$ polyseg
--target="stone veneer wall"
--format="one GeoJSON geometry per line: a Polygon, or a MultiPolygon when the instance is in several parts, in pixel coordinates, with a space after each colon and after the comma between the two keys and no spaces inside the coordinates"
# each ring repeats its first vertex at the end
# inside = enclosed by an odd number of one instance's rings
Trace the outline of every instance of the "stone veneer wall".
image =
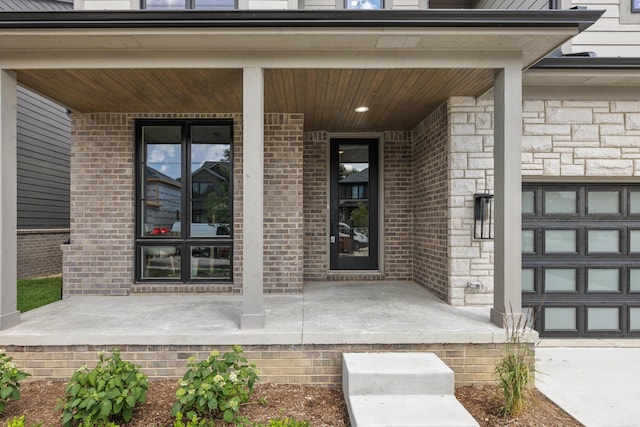
{"type": "MultiPolygon", "coordinates": [[[[73,115],[72,120],[71,172],[71,244],[63,247],[64,294],[88,294],[121,295],[136,292],[242,292],[242,114],[142,114],[92,113],[73,115]],[[234,284],[133,284],[135,195],[134,190],[134,119],[162,119],[195,119],[232,118],[234,122],[234,170],[233,174],[234,194],[234,284]]],[[[265,119],[265,231],[272,240],[265,240],[265,271],[270,278],[265,284],[266,291],[300,290],[302,286],[302,201],[300,196],[302,184],[302,116],[298,114],[266,114],[265,119]]]]}
{"type": "MultiPolygon", "coordinates": [[[[244,356],[260,369],[260,381],[268,383],[279,383],[340,386],[342,373],[342,352],[433,352],[439,357],[454,371],[456,386],[496,382],[494,371],[496,361],[504,354],[504,344],[487,344],[366,344],[322,345],[252,345],[243,346],[244,356]]],[[[8,346],[7,352],[16,364],[32,375],[28,380],[68,380],[76,369],[84,364],[90,367],[96,366],[99,351],[111,351],[113,346],[78,345],[74,346],[8,346]]],[[[210,351],[216,349],[223,353],[230,349],[224,346],[185,345],[118,345],[122,352],[122,358],[133,362],[152,379],[169,379],[181,377],[186,370],[187,358],[193,355],[199,359],[209,356],[210,351]]]]}
{"type": "MultiPolygon", "coordinates": [[[[592,182],[624,182],[640,175],[640,101],[590,100],[542,100],[528,99],[523,101],[522,181],[571,182],[588,180],[592,182]]],[[[451,292],[456,296],[451,303],[459,306],[464,295],[464,305],[493,304],[493,242],[473,241],[473,193],[493,189],[493,102],[460,97],[451,99],[451,129],[452,137],[451,169],[450,224],[451,292]],[[480,281],[483,286],[479,292],[466,290],[468,281],[480,281]]]]}
{"type": "Polygon", "coordinates": [[[493,102],[479,101],[469,97],[454,97],[449,100],[450,126],[451,141],[449,162],[450,190],[448,199],[449,213],[448,225],[450,266],[449,270],[450,300],[451,305],[480,305],[493,303],[493,240],[473,240],[473,215],[474,193],[493,192],[493,102]],[[467,290],[467,284],[472,281],[483,284],[480,290],[467,290]]]}
{"type": "Polygon", "coordinates": [[[558,177],[560,181],[568,181],[574,178],[590,177],[593,183],[600,178],[626,180],[631,177],[640,176],[640,101],[617,101],[525,100],[523,104],[523,179],[535,182],[536,177],[558,177]]]}
{"type": "Polygon", "coordinates": [[[382,136],[384,152],[381,183],[384,187],[384,221],[383,226],[385,236],[381,271],[330,272],[328,264],[328,213],[327,209],[328,191],[328,152],[329,136],[327,132],[317,131],[304,133],[304,280],[411,280],[413,260],[411,242],[413,222],[410,202],[413,189],[411,169],[411,132],[385,132],[382,136]]]}
{"type": "Polygon", "coordinates": [[[448,106],[445,102],[413,130],[413,176],[412,180],[413,186],[412,205],[414,218],[413,227],[413,279],[431,291],[441,299],[447,300],[449,296],[448,269],[447,226],[448,162],[449,138],[448,119],[448,106]]]}
{"type": "Polygon", "coordinates": [[[69,229],[17,229],[17,275],[18,279],[22,279],[43,277],[62,274],[62,254],[61,245],[69,239],[69,229]]]}

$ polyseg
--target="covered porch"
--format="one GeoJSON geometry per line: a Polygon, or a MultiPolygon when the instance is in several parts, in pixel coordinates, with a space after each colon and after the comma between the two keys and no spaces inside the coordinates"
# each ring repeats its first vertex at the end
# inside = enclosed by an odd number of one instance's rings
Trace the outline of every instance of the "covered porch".
{"type": "MultiPolygon", "coordinates": [[[[382,198],[379,247],[381,267],[374,272],[379,280],[389,280],[390,246],[413,248],[406,276],[415,278],[413,267],[419,263],[429,271],[430,250],[413,251],[417,229],[427,250],[438,244],[438,297],[450,303],[472,278],[463,275],[454,286],[450,267],[452,255],[449,221],[458,221],[453,212],[471,213],[475,186],[480,185],[495,192],[495,247],[491,247],[494,266],[490,287],[494,305],[488,318],[501,327],[511,310],[517,315],[521,305],[520,231],[522,99],[522,71],[593,22],[601,13],[589,11],[452,11],[355,13],[277,12],[254,11],[218,14],[126,12],[41,14],[8,13],[0,18],[0,31],[4,41],[0,63],[0,106],[1,132],[0,159],[2,228],[0,276],[0,329],[18,325],[20,316],[15,307],[15,214],[15,91],[20,83],[67,106],[74,113],[76,150],[72,166],[72,242],[66,253],[65,294],[72,295],[95,317],[93,304],[112,304],[80,295],[128,295],[144,288],[144,292],[158,292],[165,284],[154,281],[140,286],[138,243],[142,233],[134,124],[139,118],[232,118],[235,156],[233,175],[233,284],[176,281],[163,288],[176,293],[170,297],[132,296],[114,302],[148,306],[153,314],[154,297],[166,304],[193,297],[177,295],[182,292],[232,291],[242,295],[225,300],[224,307],[240,307],[239,320],[214,304],[220,296],[196,297],[212,304],[198,307],[202,319],[217,319],[202,334],[219,337],[218,330],[237,330],[231,334],[261,346],[273,319],[283,320],[278,333],[302,346],[322,337],[377,345],[387,337],[415,333],[409,342],[430,343],[460,335],[449,329],[463,313],[447,307],[448,322],[428,319],[427,333],[405,327],[410,314],[375,333],[377,316],[354,316],[352,322],[327,309],[332,303],[291,311],[273,303],[299,299],[303,308],[316,285],[302,286],[309,264],[303,254],[311,245],[323,275],[332,276],[326,263],[329,241],[325,193],[320,194],[316,219],[319,226],[308,240],[304,207],[303,132],[355,136],[399,132],[409,135],[453,96],[477,98],[493,88],[492,118],[479,148],[491,163],[487,180],[471,176],[460,184],[465,194],[451,195],[453,157],[425,138],[424,151],[441,155],[442,168],[433,174],[429,155],[420,164],[438,184],[423,198],[440,197],[427,213],[437,222],[420,222],[412,217],[401,242],[388,226],[395,219],[382,198]],[[264,119],[285,114],[298,121],[295,135],[273,134],[280,124],[264,119]],[[291,289],[304,295],[270,296],[281,283],[296,283],[291,289]],[[280,163],[266,165],[268,143],[277,145],[280,163]],[[366,102],[374,114],[356,117],[352,107],[366,102]],[[284,171],[282,181],[269,182],[267,168],[284,171]],[[341,318],[349,328],[322,332],[341,318]],[[283,258],[278,250],[286,244],[289,258],[283,258]],[[277,203],[284,194],[293,205],[277,203]],[[292,152],[296,164],[287,163],[292,152]]],[[[136,334],[116,317],[109,323],[121,341],[135,336],[138,344],[157,333],[136,334]]],[[[464,154],[468,144],[477,144],[477,135],[459,137],[456,148],[464,154]]],[[[340,271],[340,280],[357,280],[362,272],[340,271]]],[[[163,323],[165,332],[174,330],[172,323],[149,321],[150,327],[163,323]]],[[[413,169],[400,178],[411,189],[413,169]]],[[[431,276],[419,280],[421,285],[434,290],[431,276]]],[[[470,230],[463,229],[461,237],[473,247],[470,230]]],[[[191,325],[185,335],[204,340],[191,325]]],[[[349,289],[326,285],[336,295],[349,289]]],[[[441,138],[441,146],[448,149],[452,141],[441,138]]],[[[392,197],[383,183],[379,194],[392,197]]],[[[434,302],[423,289],[424,303],[434,302]]],[[[374,288],[388,298],[383,285],[374,288]]],[[[438,134],[448,136],[446,128],[438,129],[438,134]]],[[[326,157],[326,140],[320,149],[326,157]]],[[[467,260],[478,251],[470,249],[467,260]]]]}

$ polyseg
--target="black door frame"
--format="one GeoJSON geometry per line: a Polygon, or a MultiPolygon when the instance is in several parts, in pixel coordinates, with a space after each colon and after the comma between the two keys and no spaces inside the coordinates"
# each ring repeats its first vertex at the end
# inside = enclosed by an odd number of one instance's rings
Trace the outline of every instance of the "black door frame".
{"type": "Polygon", "coordinates": [[[379,160],[378,156],[380,140],[375,137],[357,137],[355,138],[330,138],[330,144],[329,167],[330,171],[329,202],[330,225],[329,229],[330,237],[329,242],[330,270],[379,270],[378,248],[379,214],[378,210],[379,206],[379,160]],[[369,219],[368,256],[340,257],[339,238],[339,190],[338,181],[340,160],[339,155],[339,145],[362,145],[367,144],[369,148],[369,171],[368,194],[369,219]]]}

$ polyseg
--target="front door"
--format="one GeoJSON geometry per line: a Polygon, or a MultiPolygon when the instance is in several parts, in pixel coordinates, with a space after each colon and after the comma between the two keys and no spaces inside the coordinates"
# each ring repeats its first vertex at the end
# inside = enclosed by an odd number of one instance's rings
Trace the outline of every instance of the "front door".
{"type": "Polygon", "coordinates": [[[378,139],[332,139],[330,146],[330,269],[335,270],[378,270],[378,139]]]}

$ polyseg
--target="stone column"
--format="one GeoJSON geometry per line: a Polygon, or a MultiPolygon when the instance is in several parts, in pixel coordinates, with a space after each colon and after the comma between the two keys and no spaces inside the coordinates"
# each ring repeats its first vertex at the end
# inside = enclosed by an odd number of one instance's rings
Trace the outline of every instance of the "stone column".
{"type": "Polygon", "coordinates": [[[262,68],[244,68],[243,75],[243,201],[243,285],[241,329],[255,329],[264,327],[265,318],[263,300],[264,274],[263,258],[264,208],[263,198],[264,192],[264,80],[262,68]]]}
{"type": "Polygon", "coordinates": [[[15,73],[7,70],[0,70],[0,209],[2,217],[0,224],[0,329],[6,329],[16,325],[20,322],[20,314],[17,310],[17,154],[17,81],[15,73]]]}
{"type": "Polygon", "coordinates": [[[522,309],[521,283],[521,183],[522,91],[522,65],[518,62],[496,72],[494,82],[495,127],[494,132],[495,205],[494,280],[494,305],[491,311],[491,321],[499,326],[510,325],[513,320],[520,318],[522,309]]]}

